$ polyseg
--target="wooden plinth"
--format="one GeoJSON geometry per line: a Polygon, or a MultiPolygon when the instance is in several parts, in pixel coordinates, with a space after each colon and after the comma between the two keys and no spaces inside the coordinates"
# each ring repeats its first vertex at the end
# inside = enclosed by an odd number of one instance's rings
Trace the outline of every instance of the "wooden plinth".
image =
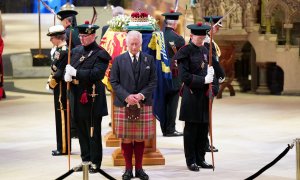
{"type": "MultiPolygon", "coordinates": [[[[143,165],[165,165],[165,159],[161,153],[157,148],[156,151],[148,150],[146,148],[143,157],[143,165]]],[[[123,166],[125,165],[125,161],[121,151],[121,148],[119,148],[115,150],[112,155],[113,159],[113,165],[116,166],[123,166]]],[[[135,164],[135,160],[133,155],[132,161],[133,165],[135,164]]]]}
{"type": "Polygon", "coordinates": [[[120,139],[116,138],[116,137],[111,130],[110,132],[109,132],[104,136],[104,140],[106,145],[106,147],[120,147],[120,141],[121,143],[120,139]]]}

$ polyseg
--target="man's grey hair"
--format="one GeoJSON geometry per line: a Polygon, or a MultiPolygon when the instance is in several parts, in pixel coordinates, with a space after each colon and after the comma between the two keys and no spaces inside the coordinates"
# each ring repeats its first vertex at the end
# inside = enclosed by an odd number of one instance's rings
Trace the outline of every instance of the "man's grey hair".
{"type": "Polygon", "coordinates": [[[168,26],[172,26],[176,24],[177,24],[178,20],[168,20],[170,19],[166,20],[166,25],[168,26]]]}
{"type": "Polygon", "coordinates": [[[122,7],[118,6],[114,8],[113,8],[112,12],[112,16],[115,17],[119,15],[124,15],[124,9],[122,7]]]}
{"type": "Polygon", "coordinates": [[[65,18],[69,21],[68,22],[72,23],[73,21],[73,16],[72,16],[65,18]]]}
{"type": "Polygon", "coordinates": [[[134,31],[130,31],[127,33],[126,40],[126,44],[129,44],[129,40],[133,37],[135,37],[139,39],[141,44],[142,44],[142,34],[138,31],[132,30],[134,31]]]}

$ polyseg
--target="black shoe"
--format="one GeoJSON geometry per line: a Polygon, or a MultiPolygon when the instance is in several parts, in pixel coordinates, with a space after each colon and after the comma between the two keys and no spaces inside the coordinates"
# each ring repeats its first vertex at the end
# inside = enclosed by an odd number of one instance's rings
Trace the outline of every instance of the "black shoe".
{"type": "Polygon", "coordinates": [[[93,174],[99,172],[99,169],[98,171],[99,167],[97,165],[92,163],[89,167],[89,173],[93,174]]]}
{"type": "Polygon", "coordinates": [[[122,176],[122,180],[129,180],[134,177],[133,176],[132,170],[125,170],[125,172],[122,176]]]}
{"type": "Polygon", "coordinates": [[[197,163],[199,166],[200,167],[206,169],[212,169],[213,167],[213,166],[209,164],[205,161],[201,161],[203,162],[197,163]]]}
{"type": "Polygon", "coordinates": [[[135,176],[136,178],[140,178],[142,180],[148,180],[149,178],[149,176],[145,173],[143,169],[139,169],[135,171],[135,176]]]}
{"type": "Polygon", "coordinates": [[[175,130],[173,133],[168,133],[164,136],[169,137],[182,136],[183,136],[183,133],[179,132],[175,130]]]}
{"type": "Polygon", "coordinates": [[[56,156],[67,155],[67,153],[63,153],[57,150],[53,150],[52,152],[52,156],[56,156]]]}
{"type": "Polygon", "coordinates": [[[194,163],[194,164],[189,165],[187,166],[189,170],[194,171],[199,171],[200,170],[198,166],[196,166],[198,165],[194,163]]]}
{"type": "MultiPolygon", "coordinates": [[[[211,146],[209,146],[206,148],[206,152],[211,152],[211,146]]],[[[218,149],[213,146],[213,152],[218,152],[218,149]]]]}

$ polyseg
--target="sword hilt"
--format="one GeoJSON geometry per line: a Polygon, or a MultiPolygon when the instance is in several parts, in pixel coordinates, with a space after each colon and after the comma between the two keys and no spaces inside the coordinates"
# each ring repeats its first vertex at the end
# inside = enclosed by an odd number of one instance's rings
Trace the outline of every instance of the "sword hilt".
{"type": "Polygon", "coordinates": [[[91,127],[90,130],[90,137],[93,137],[94,131],[94,127],[91,127]]]}

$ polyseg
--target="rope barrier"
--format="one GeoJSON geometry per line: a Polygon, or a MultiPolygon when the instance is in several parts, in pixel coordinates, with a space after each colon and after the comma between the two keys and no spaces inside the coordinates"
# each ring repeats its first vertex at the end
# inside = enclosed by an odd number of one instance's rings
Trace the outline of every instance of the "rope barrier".
{"type": "Polygon", "coordinates": [[[254,174],[251,176],[245,179],[246,180],[252,180],[259,176],[260,175],[265,171],[271,167],[275,164],[283,157],[288,153],[290,149],[292,149],[294,145],[293,144],[291,145],[288,144],[288,147],[278,156],[271,162],[262,168],[254,174]]]}
{"type": "MultiPolygon", "coordinates": [[[[64,174],[54,180],[62,180],[69,176],[70,175],[74,172],[80,171],[83,169],[79,169],[83,167],[81,166],[82,167],[77,166],[78,167],[75,167],[70,170],[64,174]]],[[[98,172],[106,178],[110,180],[117,180],[111,176],[107,173],[101,169],[99,168],[96,169],[97,171],[98,172]]]]}
{"type": "Polygon", "coordinates": [[[117,180],[111,176],[101,169],[99,168],[97,168],[97,171],[102,175],[108,179],[111,180],[117,180]]]}
{"type": "Polygon", "coordinates": [[[62,180],[69,176],[70,175],[74,172],[74,169],[72,169],[70,170],[61,176],[54,180],[62,180]]]}

